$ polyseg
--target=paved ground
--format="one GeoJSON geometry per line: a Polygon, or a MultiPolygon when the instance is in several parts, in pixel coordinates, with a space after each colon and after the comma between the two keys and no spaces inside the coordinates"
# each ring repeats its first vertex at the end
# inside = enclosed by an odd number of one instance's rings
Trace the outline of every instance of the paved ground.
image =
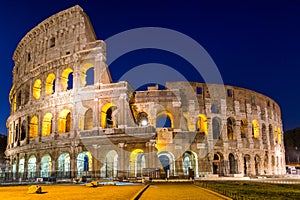
{"type": "Polygon", "coordinates": [[[162,200],[170,200],[174,199],[187,200],[191,200],[195,199],[200,200],[211,200],[226,199],[230,199],[226,197],[225,197],[196,186],[192,184],[182,183],[174,183],[172,184],[158,184],[150,185],[150,187],[141,195],[140,200],[146,200],[150,199],[157,200],[155,199],[162,200]]]}

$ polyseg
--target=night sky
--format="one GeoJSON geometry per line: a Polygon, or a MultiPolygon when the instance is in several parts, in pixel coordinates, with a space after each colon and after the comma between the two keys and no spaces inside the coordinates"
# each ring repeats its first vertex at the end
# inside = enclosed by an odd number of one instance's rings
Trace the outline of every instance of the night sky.
{"type": "MultiPolygon", "coordinates": [[[[77,4],[81,6],[90,18],[98,38],[104,40],[120,32],[139,27],[163,27],[178,31],[192,38],[204,47],[216,64],[221,74],[225,84],[247,88],[264,94],[275,100],[281,106],[284,131],[300,126],[300,75],[300,1],[277,1],[173,1],[169,0],[135,1],[100,1],[93,0],[71,1],[30,1],[1,1],[0,6],[1,32],[0,36],[0,62],[1,66],[0,81],[1,88],[0,93],[0,132],[7,135],[6,122],[9,115],[10,106],[8,100],[8,96],[12,83],[12,71],[14,64],[12,60],[12,56],[16,47],[25,34],[39,23],[54,14],[77,4]]],[[[141,50],[123,56],[110,66],[113,79],[117,81],[124,71],[142,63],[158,62],[178,69],[182,68],[182,72],[190,81],[202,81],[193,75],[193,72],[189,71],[188,63],[169,53],[156,50],[145,51],[141,50]]]]}

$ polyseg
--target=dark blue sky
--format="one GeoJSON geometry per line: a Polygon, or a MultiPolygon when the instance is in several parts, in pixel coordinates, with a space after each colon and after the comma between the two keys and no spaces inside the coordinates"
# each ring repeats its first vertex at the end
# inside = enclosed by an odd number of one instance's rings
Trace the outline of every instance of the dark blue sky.
{"type": "MultiPolygon", "coordinates": [[[[18,43],[27,32],[49,16],[74,5],[79,4],[89,16],[91,20],[98,38],[104,40],[113,35],[132,28],[150,26],[163,27],[179,31],[193,38],[206,49],[218,67],[225,84],[243,87],[257,91],[274,99],[281,107],[284,130],[300,127],[300,83],[300,1],[203,1],[174,1],[169,0],[135,1],[93,1],[89,0],[75,1],[31,1],[13,1],[0,2],[1,35],[0,40],[0,62],[1,66],[0,81],[1,88],[0,93],[0,133],[7,133],[5,124],[9,113],[8,95],[12,84],[12,73],[13,63],[11,58],[18,43]]],[[[138,64],[158,61],[162,57],[162,63],[173,65],[167,60],[176,57],[172,55],[160,56],[160,52],[150,51],[155,56],[139,56],[141,51],[123,60],[122,67],[128,68],[138,64]]],[[[116,67],[112,66],[112,75],[115,79],[122,70],[116,71],[116,67]]],[[[197,78],[191,75],[190,79],[195,82],[197,78]]]]}

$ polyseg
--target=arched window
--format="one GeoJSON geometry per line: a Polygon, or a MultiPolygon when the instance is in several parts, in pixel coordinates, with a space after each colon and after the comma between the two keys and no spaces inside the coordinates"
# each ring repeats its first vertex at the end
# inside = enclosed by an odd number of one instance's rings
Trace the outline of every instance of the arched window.
{"type": "Polygon", "coordinates": [[[49,177],[51,174],[52,163],[51,158],[49,154],[45,154],[41,159],[41,176],[44,177],[49,177]]]}
{"type": "Polygon", "coordinates": [[[241,121],[240,132],[241,130],[241,138],[246,138],[247,137],[248,129],[248,123],[246,119],[244,118],[242,118],[241,121]]]}
{"type": "Polygon", "coordinates": [[[17,105],[16,104],[17,108],[18,110],[21,105],[22,95],[21,91],[20,90],[17,96],[17,101],[16,103],[17,105]]]}
{"type": "Polygon", "coordinates": [[[117,117],[116,119],[117,106],[115,104],[111,103],[108,103],[104,105],[101,110],[101,127],[104,128],[112,128],[117,127],[117,117]]]}
{"type": "Polygon", "coordinates": [[[253,120],[252,123],[252,134],[253,138],[259,138],[259,124],[257,120],[253,120]]]}
{"type": "Polygon", "coordinates": [[[92,156],[90,152],[82,152],[78,154],[77,159],[77,163],[78,177],[84,176],[88,175],[88,171],[91,171],[92,169],[92,156]]]}
{"type": "Polygon", "coordinates": [[[64,91],[69,90],[73,88],[73,70],[71,68],[67,68],[62,72],[61,83],[64,91]]]}
{"type": "Polygon", "coordinates": [[[107,153],[105,158],[103,167],[101,169],[102,177],[110,178],[117,177],[118,175],[118,155],[116,151],[114,150],[112,150],[107,153]]]}
{"type": "Polygon", "coordinates": [[[50,113],[46,113],[44,116],[42,124],[42,136],[47,136],[51,134],[52,132],[52,114],[50,113]]]}
{"type": "Polygon", "coordinates": [[[65,109],[66,110],[61,111],[59,116],[58,123],[58,133],[63,133],[70,132],[71,128],[71,114],[69,110],[65,109]]]}
{"type": "Polygon", "coordinates": [[[94,68],[92,64],[90,63],[86,63],[88,64],[84,64],[80,71],[81,71],[80,75],[81,83],[82,86],[94,85],[94,68]]]}
{"type": "Polygon", "coordinates": [[[274,146],[274,137],[273,128],[271,124],[269,124],[269,135],[270,145],[272,149],[274,146]]]}
{"type": "Polygon", "coordinates": [[[38,120],[37,116],[33,116],[31,119],[30,124],[30,138],[34,138],[38,136],[38,120]]]}
{"type": "Polygon", "coordinates": [[[143,112],[139,112],[141,113],[138,113],[137,118],[137,124],[140,126],[147,126],[148,124],[148,117],[147,113],[143,112]]]}
{"type": "Polygon", "coordinates": [[[277,138],[278,144],[281,144],[282,142],[281,130],[278,126],[277,130],[278,134],[277,138]]]}
{"type": "Polygon", "coordinates": [[[26,138],[27,128],[27,122],[25,121],[22,122],[21,131],[21,141],[25,139],[26,138]]]}
{"type": "Polygon", "coordinates": [[[70,157],[69,153],[64,153],[60,154],[60,155],[58,159],[58,177],[62,177],[62,178],[66,177],[67,178],[69,177],[70,167],[70,157]]]}
{"type": "Polygon", "coordinates": [[[84,120],[84,130],[92,130],[93,128],[93,111],[90,107],[85,113],[84,120]]]}
{"type": "Polygon", "coordinates": [[[231,153],[229,155],[229,166],[230,168],[229,173],[232,174],[236,174],[237,172],[237,165],[238,167],[237,162],[235,159],[234,155],[231,153]]]}
{"type": "Polygon", "coordinates": [[[94,68],[92,67],[90,68],[86,71],[86,85],[94,85],[94,68]]]}
{"type": "Polygon", "coordinates": [[[212,120],[213,137],[213,139],[220,139],[221,133],[221,121],[218,117],[214,117],[212,120]]]}
{"type": "Polygon", "coordinates": [[[201,114],[199,115],[198,115],[196,127],[196,130],[207,135],[208,131],[207,124],[207,119],[205,115],[201,114]]]}
{"type": "Polygon", "coordinates": [[[33,96],[35,99],[39,99],[41,95],[41,81],[42,80],[38,79],[34,82],[33,89],[33,96]]]}
{"type": "Polygon", "coordinates": [[[265,124],[263,122],[262,127],[262,141],[265,147],[267,147],[268,142],[267,137],[267,132],[265,124]]]}
{"type": "Polygon", "coordinates": [[[36,176],[36,157],[33,155],[29,157],[28,162],[28,167],[27,171],[28,175],[28,178],[32,178],[36,176]]]}
{"type": "Polygon", "coordinates": [[[236,138],[234,138],[235,122],[234,118],[230,117],[228,118],[227,119],[227,132],[228,140],[233,140],[236,138]]]}
{"type": "Polygon", "coordinates": [[[48,75],[46,79],[46,95],[50,95],[54,93],[55,91],[55,75],[52,73],[48,75]]]}

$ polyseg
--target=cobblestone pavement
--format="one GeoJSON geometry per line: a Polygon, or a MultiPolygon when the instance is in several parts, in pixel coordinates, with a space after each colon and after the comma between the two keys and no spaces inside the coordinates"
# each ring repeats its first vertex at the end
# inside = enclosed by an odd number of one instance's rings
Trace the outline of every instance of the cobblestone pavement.
{"type": "Polygon", "coordinates": [[[175,199],[182,200],[195,200],[193,199],[202,200],[212,200],[227,199],[231,199],[215,193],[194,185],[190,184],[179,183],[177,184],[160,184],[150,185],[150,187],[141,195],[140,200],[158,199],[159,200],[171,200],[175,199]]]}

